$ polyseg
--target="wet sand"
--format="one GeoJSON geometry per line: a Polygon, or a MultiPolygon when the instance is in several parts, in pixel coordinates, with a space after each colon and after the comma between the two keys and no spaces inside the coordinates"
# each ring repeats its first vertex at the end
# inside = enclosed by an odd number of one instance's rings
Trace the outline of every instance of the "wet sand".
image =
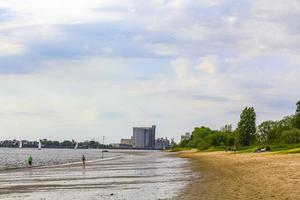
{"type": "Polygon", "coordinates": [[[96,160],[87,162],[84,168],[81,163],[66,164],[28,168],[5,170],[0,171],[0,199],[6,200],[19,199],[25,200],[68,199],[107,199],[111,200],[116,199],[140,200],[147,199],[167,199],[176,197],[180,191],[184,189],[188,183],[193,172],[189,167],[189,162],[185,159],[176,157],[164,152],[138,152],[125,153],[120,156],[106,160],[96,160]]]}
{"type": "Polygon", "coordinates": [[[263,153],[257,154],[253,153],[241,154],[235,154],[227,152],[194,152],[188,151],[178,153],[179,157],[190,158],[193,162],[193,169],[198,172],[198,175],[193,178],[191,183],[184,192],[179,195],[178,199],[186,199],[191,200],[195,199],[204,200],[245,199],[250,200],[254,199],[273,200],[295,200],[300,199],[300,154],[291,154],[287,155],[270,153],[263,153]]]}

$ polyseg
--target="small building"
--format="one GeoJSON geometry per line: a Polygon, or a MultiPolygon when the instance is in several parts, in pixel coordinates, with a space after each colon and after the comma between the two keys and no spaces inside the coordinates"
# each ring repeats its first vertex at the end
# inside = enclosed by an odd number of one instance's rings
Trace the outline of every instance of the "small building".
{"type": "Polygon", "coordinates": [[[189,132],[187,132],[183,135],[181,135],[181,142],[185,140],[190,140],[191,138],[191,136],[189,132]]]}
{"type": "Polygon", "coordinates": [[[156,140],[155,145],[155,149],[160,150],[169,149],[170,147],[170,141],[166,138],[159,138],[157,139],[156,140]]]}
{"type": "Polygon", "coordinates": [[[116,149],[120,148],[120,144],[118,143],[113,143],[111,144],[112,148],[118,148],[116,149]]]}
{"type": "Polygon", "coordinates": [[[132,145],[132,139],[121,139],[120,143],[124,145],[132,145]]]}
{"type": "Polygon", "coordinates": [[[117,149],[132,149],[132,145],[125,144],[113,143],[111,144],[112,148],[117,149]]]}

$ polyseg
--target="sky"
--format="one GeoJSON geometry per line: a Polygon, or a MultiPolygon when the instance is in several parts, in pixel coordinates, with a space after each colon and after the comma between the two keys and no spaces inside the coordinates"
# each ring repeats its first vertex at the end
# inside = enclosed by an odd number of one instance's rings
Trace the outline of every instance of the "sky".
{"type": "Polygon", "coordinates": [[[23,139],[36,140],[42,138],[57,140],[74,139],[80,141],[93,139],[100,140],[105,136],[107,142],[119,142],[120,138],[129,138],[132,134],[132,126],[157,126],[157,137],[165,137],[179,139],[181,134],[192,130],[197,126],[208,126],[216,130],[227,123],[236,126],[241,112],[245,106],[253,106],[257,114],[257,124],[266,120],[277,120],[296,111],[295,104],[300,98],[300,0],[292,0],[152,0],[146,1],[120,0],[0,0],[0,139],[23,139]]]}

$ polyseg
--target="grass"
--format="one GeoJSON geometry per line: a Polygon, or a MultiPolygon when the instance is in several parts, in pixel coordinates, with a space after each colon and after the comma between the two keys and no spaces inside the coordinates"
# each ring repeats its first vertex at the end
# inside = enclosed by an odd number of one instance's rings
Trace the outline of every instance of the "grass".
{"type": "Polygon", "coordinates": [[[293,148],[295,149],[284,150],[277,152],[280,153],[285,154],[289,154],[300,153],[300,148],[293,148]]]}
{"type": "Polygon", "coordinates": [[[283,144],[271,145],[271,150],[274,151],[280,151],[293,149],[300,148],[300,143],[296,144],[283,144]]]}
{"type": "Polygon", "coordinates": [[[190,150],[193,148],[179,147],[175,147],[177,148],[173,148],[169,150],[167,151],[169,152],[178,152],[183,151],[190,150]]]}
{"type": "Polygon", "coordinates": [[[207,152],[220,151],[224,151],[227,149],[224,147],[208,147],[210,148],[203,150],[199,150],[198,148],[198,151],[203,152],[207,152]]]}
{"type": "MultiPolygon", "coordinates": [[[[270,145],[271,152],[278,153],[300,153],[300,144],[279,144],[275,145],[270,145]]],[[[238,150],[237,153],[251,153],[255,151],[257,149],[264,148],[267,146],[250,146],[252,147],[248,147],[238,150]]]]}
{"type": "MultiPolygon", "coordinates": [[[[278,153],[282,153],[286,154],[293,153],[300,153],[300,143],[296,144],[282,144],[270,145],[271,151],[271,152],[278,153]]],[[[253,153],[256,149],[265,148],[266,148],[267,145],[254,145],[256,146],[242,147],[238,148],[236,152],[237,153],[253,153]]],[[[225,146],[219,147],[214,147],[212,146],[207,149],[203,150],[198,149],[197,151],[202,152],[208,152],[221,151],[225,151],[226,149],[226,147],[225,146]]],[[[176,148],[168,150],[170,152],[177,152],[189,150],[192,150],[192,148],[180,147],[176,147],[176,148]]]]}

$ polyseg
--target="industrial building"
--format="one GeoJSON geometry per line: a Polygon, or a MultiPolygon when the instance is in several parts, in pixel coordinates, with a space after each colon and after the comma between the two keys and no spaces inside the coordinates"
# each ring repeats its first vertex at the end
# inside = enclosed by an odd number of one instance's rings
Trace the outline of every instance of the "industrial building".
{"type": "Polygon", "coordinates": [[[121,139],[120,143],[119,148],[127,149],[131,149],[132,147],[132,136],[131,139],[121,139]]]}
{"type": "Polygon", "coordinates": [[[127,145],[132,145],[132,139],[121,139],[120,144],[127,145]]]}
{"type": "Polygon", "coordinates": [[[183,135],[181,135],[181,142],[185,140],[190,140],[191,138],[191,134],[188,132],[187,132],[183,135]]]}
{"type": "Polygon", "coordinates": [[[132,142],[133,148],[138,149],[155,149],[155,134],[156,126],[154,125],[151,127],[134,127],[133,130],[133,140],[132,142]]]}
{"type": "Polygon", "coordinates": [[[158,138],[157,140],[156,138],[155,149],[159,150],[163,150],[171,148],[170,147],[170,142],[168,138],[158,138]]]}

